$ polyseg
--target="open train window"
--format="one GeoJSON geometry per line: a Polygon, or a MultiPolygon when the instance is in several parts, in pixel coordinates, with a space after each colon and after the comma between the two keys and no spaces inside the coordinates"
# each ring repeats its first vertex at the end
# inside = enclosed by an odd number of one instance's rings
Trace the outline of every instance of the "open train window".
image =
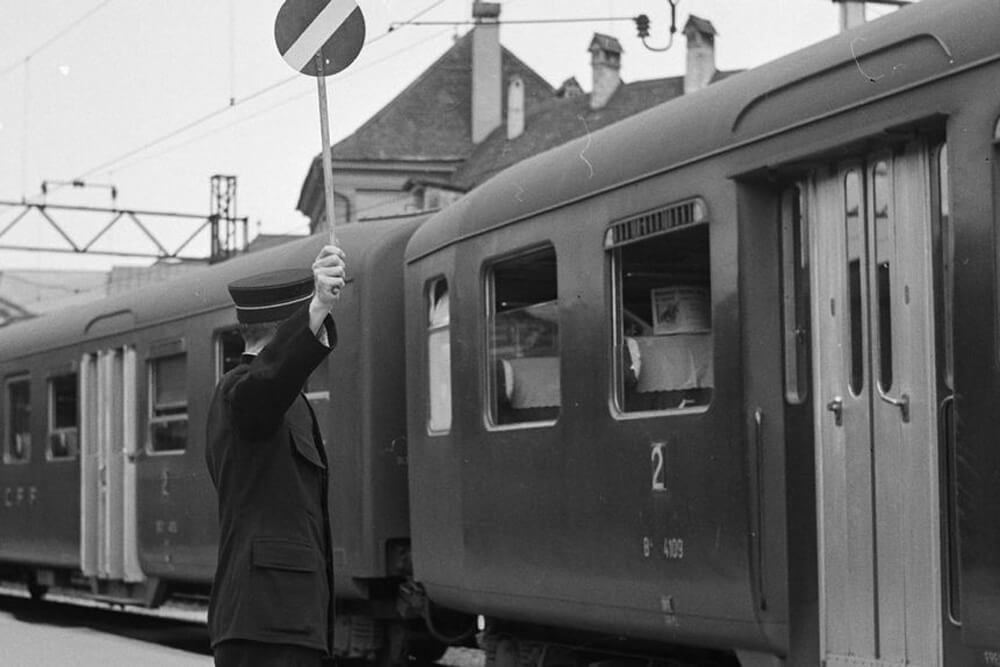
{"type": "Polygon", "coordinates": [[[152,359],[149,363],[149,381],[150,391],[149,410],[150,452],[155,453],[182,452],[187,448],[188,408],[186,378],[186,354],[181,353],[152,359]]]}
{"type": "Polygon", "coordinates": [[[605,247],[611,253],[615,300],[614,323],[615,404],[620,412],[635,413],[703,409],[711,400],[714,385],[709,233],[706,207],[702,199],[692,199],[613,223],[606,233],[605,247]]]}
{"type": "Polygon", "coordinates": [[[427,303],[427,339],[428,405],[427,428],[429,433],[435,434],[447,433],[451,427],[452,414],[450,308],[450,303],[447,279],[437,278],[430,282],[426,293],[427,303]]]}
{"type": "Polygon", "coordinates": [[[46,456],[48,460],[72,460],[77,457],[79,448],[78,436],[79,416],[78,385],[78,376],[75,372],[56,375],[48,379],[48,445],[46,456]]]}
{"type": "Polygon", "coordinates": [[[5,384],[5,415],[6,430],[4,440],[4,446],[3,459],[4,463],[26,463],[30,460],[31,450],[31,411],[30,378],[26,376],[21,376],[8,379],[5,384]]]}
{"type": "Polygon", "coordinates": [[[558,296],[555,249],[549,246],[492,264],[487,270],[489,414],[491,422],[497,425],[528,423],[552,423],[557,419],[561,405],[558,296]]]}
{"type": "Polygon", "coordinates": [[[238,329],[227,329],[217,333],[216,338],[216,381],[239,364],[244,348],[244,341],[238,329]]]}

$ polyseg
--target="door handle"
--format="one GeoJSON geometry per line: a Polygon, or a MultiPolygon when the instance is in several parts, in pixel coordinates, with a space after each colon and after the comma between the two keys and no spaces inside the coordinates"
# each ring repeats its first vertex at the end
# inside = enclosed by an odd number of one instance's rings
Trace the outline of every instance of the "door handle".
{"type": "Polygon", "coordinates": [[[826,409],[834,413],[835,421],[835,426],[841,426],[843,423],[843,400],[840,396],[836,396],[826,404],[826,409]]]}
{"type": "Polygon", "coordinates": [[[903,423],[909,423],[910,419],[910,400],[908,394],[901,394],[898,399],[890,396],[883,390],[880,382],[875,382],[876,388],[879,398],[888,404],[896,406],[901,409],[902,419],[903,423]]]}

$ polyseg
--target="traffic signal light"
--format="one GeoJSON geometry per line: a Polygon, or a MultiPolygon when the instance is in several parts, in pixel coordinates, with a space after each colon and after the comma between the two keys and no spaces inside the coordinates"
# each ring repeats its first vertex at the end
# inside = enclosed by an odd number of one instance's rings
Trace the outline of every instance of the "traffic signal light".
{"type": "Polygon", "coordinates": [[[649,28],[650,24],[649,17],[643,13],[634,18],[635,23],[638,35],[641,39],[649,36],[649,28]]]}

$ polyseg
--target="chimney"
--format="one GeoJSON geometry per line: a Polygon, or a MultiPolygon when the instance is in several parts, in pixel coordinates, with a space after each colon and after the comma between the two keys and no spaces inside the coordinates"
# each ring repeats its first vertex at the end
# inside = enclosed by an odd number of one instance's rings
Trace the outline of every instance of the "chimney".
{"type": "Polygon", "coordinates": [[[513,75],[509,81],[507,91],[507,139],[512,140],[524,133],[525,125],[524,96],[524,86],[522,78],[518,75],[513,75]]]}
{"type": "Polygon", "coordinates": [[[590,100],[590,109],[598,109],[604,107],[610,99],[621,82],[620,73],[620,62],[623,49],[616,38],[599,33],[595,33],[588,49],[592,55],[591,59],[593,82],[590,100]]]}
{"type": "Polygon", "coordinates": [[[846,0],[840,3],[840,31],[842,32],[863,24],[866,22],[865,2],[862,0],[858,1],[854,0],[846,0]]]}
{"type": "Polygon", "coordinates": [[[687,39],[686,70],[684,80],[684,94],[688,94],[704,88],[710,84],[716,72],[714,45],[714,39],[717,33],[711,22],[691,14],[682,32],[687,39]]]}
{"type": "Polygon", "coordinates": [[[472,142],[478,144],[494,129],[500,125],[502,108],[501,88],[502,82],[498,19],[500,12],[500,4],[495,2],[483,2],[476,0],[473,4],[473,16],[476,22],[472,36],[472,116],[471,120],[472,142]]]}

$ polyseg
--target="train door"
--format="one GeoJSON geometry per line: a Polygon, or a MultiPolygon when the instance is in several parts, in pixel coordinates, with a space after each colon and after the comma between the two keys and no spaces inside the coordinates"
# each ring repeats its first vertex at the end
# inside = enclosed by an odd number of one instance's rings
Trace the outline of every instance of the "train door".
{"type": "Polygon", "coordinates": [[[145,579],[139,563],[137,535],[136,465],[138,446],[135,394],[137,372],[135,349],[129,345],[87,354],[82,357],[80,378],[81,410],[81,568],[84,575],[98,580],[137,582],[145,579]]]}
{"type": "Polygon", "coordinates": [[[931,219],[927,146],[914,144],[893,152],[877,153],[816,171],[809,177],[807,206],[812,220],[813,340],[815,365],[821,652],[827,665],[940,665],[942,650],[935,358],[931,219]]]}

